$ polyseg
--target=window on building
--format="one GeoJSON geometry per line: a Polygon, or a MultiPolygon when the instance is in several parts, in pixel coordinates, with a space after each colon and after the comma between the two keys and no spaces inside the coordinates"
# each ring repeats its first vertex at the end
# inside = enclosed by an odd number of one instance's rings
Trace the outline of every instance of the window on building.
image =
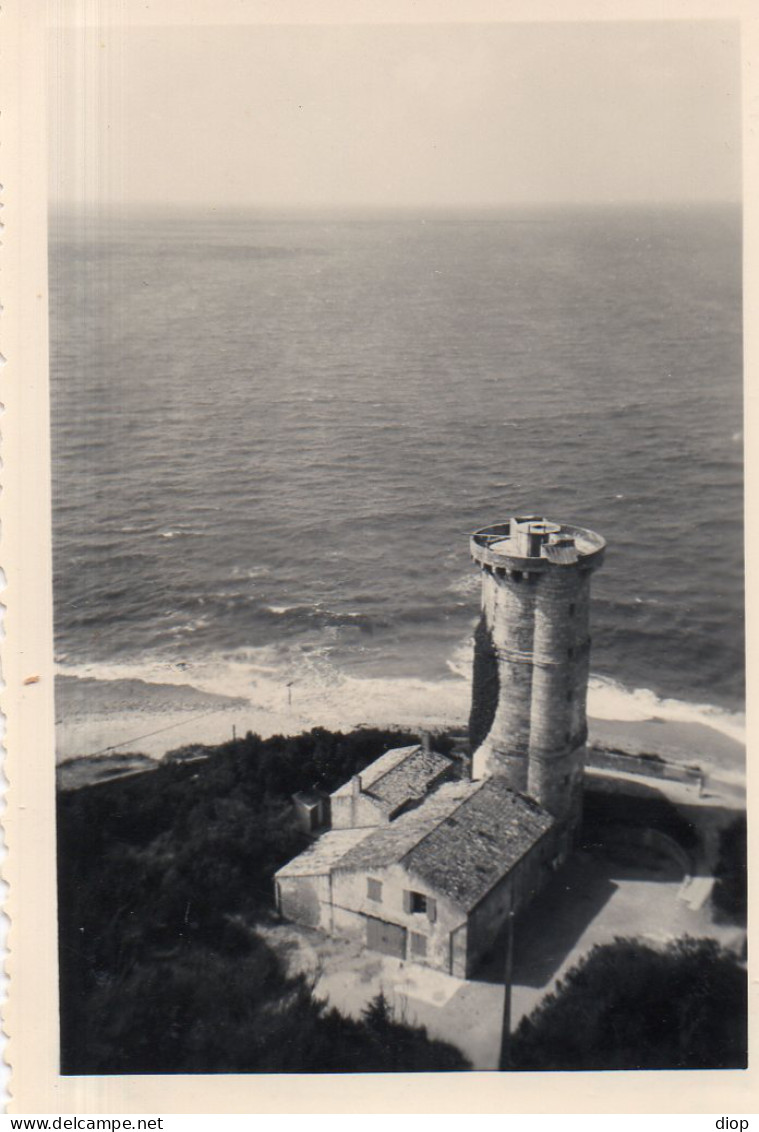
{"type": "Polygon", "coordinates": [[[569,704],[573,701],[574,695],[573,689],[569,689],[566,693],[566,700],[569,704]]]}
{"type": "Polygon", "coordinates": [[[575,615],[576,611],[576,605],[573,601],[569,606],[569,616],[572,617],[575,615]]]}
{"type": "Polygon", "coordinates": [[[572,659],[574,655],[574,649],[571,645],[567,650],[567,655],[569,659],[572,659]]]}
{"type": "Polygon", "coordinates": [[[427,897],[423,894],[416,892],[411,892],[411,909],[412,913],[427,913],[428,904],[427,897]]]}
{"type": "Polygon", "coordinates": [[[436,901],[431,897],[415,891],[406,890],[404,893],[404,911],[413,914],[426,914],[429,920],[433,923],[436,919],[436,901]]]}
{"type": "Polygon", "coordinates": [[[411,932],[410,936],[411,940],[411,952],[412,956],[421,957],[426,957],[427,953],[427,940],[425,936],[415,932],[411,932]]]}
{"type": "Polygon", "coordinates": [[[367,895],[370,900],[378,902],[382,902],[382,882],[371,878],[367,878],[367,895]]]}

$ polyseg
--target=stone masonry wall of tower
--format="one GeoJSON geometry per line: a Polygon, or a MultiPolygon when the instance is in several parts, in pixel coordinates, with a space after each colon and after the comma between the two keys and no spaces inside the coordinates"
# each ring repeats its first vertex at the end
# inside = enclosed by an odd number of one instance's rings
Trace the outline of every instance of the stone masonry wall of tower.
{"type": "Polygon", "coordinates": [[[586,703],[590,648],[589,615],[591,573],[602,563],[605,542],[593,532],[528,515],[489,527],[472,536],[472,555],[482,572],[482,620],[476,639],[473,705],[484,700],[485,689],[477,686],[495,666],[498,681],[490,680],[492,698],[497,684],[497,699],[488,713],[489,728],[474,751],[473,772],[475,779],[495,774],[504,776],[514,789],[530,795],[557,817],[568,818],[579,812],[586,737],[586,703]]]}

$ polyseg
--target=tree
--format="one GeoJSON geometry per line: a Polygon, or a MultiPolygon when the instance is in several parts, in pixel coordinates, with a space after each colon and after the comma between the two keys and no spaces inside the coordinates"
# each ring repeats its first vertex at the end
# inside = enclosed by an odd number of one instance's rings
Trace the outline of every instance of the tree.
{"type": "Polygon", "coordinates": [[[747,974],[734,957],[712,940],[685,938],[660,949],[632,939],[616,939],[612,945],[596,946],[519,1025],[512,1043],[512,1062],[515,1069],[542,1070],[699,1069],[745,1068],[747,1061],[747,974]]]}
{"type": "Polygon", "coordinates": [[[747,910],[747,833],[746,816],[744,813],[720,832],[719,854],[715,872],[716,881],[712,896],[713,903],[721,919],[742,924],[746,924],[747,910]]]}

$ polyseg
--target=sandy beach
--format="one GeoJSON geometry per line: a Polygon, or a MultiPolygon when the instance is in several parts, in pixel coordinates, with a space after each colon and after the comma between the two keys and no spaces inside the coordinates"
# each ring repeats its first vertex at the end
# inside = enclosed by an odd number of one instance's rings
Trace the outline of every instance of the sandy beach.
{"type": "MultiPolygon", "coordinates": [[[[349,677],[329,686],[305,685],[290,689],[259,684],[255,697],[227,696],[182,683],[182,673],[175,673],[176,682],[158,684],[133,678],[104,680],[60,676],[56,677],[57,753],[58,762],[85,757],[108,757],[136,751],[158,760],[168,751],[190,744],[216,744],[251,731],[265,738],[277,734],[297,734],[316,726],[345,731],[362,726],[396,727],[400,729],[465,729],[469,709],[470,687],[461,677],[441,682],[431,696],[429,684],[407,680],[363,680],[349,677]]],[[[708,723],[656,717],[629,719],[600,718],[589,713],[589,743],[634,754],[654,753],[677,762],[699,766],[711,777],[736,784],[743,783],[745,772],[745,746],[739,739],[708,723]]]]}
{"type": "Polygon", "coordinates": [[[469,706],[469,689],[460,678],[441,683],[439,693],[431,700],[428,684],[411,680],[362,680],[347,678],[331,685],[305,685],[292,689],[259,685],[251,699],[205,692],[187,684],[154,684],[132,679],[90,680],[61,676],[56,679],[57,761],[127,749],[159,758],[167,751],[191,743],[214,744],[251,731],[263,737],[297,734],[318,725],[335,730],[349,730],[362,726],[436,729],[465,727],[469,706]]]}

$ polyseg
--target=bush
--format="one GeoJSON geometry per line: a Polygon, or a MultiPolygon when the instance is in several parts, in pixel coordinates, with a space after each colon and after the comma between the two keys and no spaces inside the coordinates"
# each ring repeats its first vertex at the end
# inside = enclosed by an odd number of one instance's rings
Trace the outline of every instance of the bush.
{"type": "Polygon", "coordinates": [[[747,917],[747,832],[746,817],[744,813],[720,833],[719,853],[715,873],[716,881],[712,895],[713,904],[721,919],[745,925],[747,917]]]}
{"type": "Polygon", "coordinates": [[[618,939],[611,945],[594,948],[588,957],[572,970],[526,1019],[522,1020],[512,1041],[512,1067],[527,1070],[715,1069],[745,1068],[747,1061],[747,979],[745,970],[714,941],[684,938],[659,949],[634,940],[618,939]]]}

